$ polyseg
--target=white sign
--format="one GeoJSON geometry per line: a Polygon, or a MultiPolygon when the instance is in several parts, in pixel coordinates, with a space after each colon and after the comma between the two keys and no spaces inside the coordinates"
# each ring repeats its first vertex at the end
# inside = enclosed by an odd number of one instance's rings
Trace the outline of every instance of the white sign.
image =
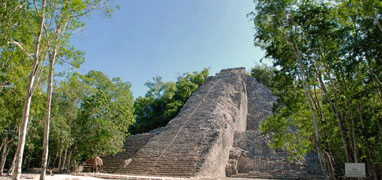
{"type": "Polygon", "coordinates": [[[345,163],[345,176],[348,177],[366,177],[365,164],[366,163],[345,163]]]}

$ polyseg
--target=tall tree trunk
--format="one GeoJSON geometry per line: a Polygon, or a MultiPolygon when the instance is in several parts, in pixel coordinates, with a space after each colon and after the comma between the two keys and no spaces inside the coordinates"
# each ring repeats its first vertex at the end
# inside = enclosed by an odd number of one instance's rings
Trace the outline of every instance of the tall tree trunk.
{"type": "Polygon", "coordinates": [[[18,140],[18,143],[16,151],[16,161],[15,170],[16,170],[13,174],[13,180],[18,180],[20,179],[24,149],[26,137],[27,129],[29,118],[30,108],[32,97],[32,95],[33,91],[32,91],[34,83],[36,77],[36,73],[38,69],[39,65],[39,56],[43,27],[45,16],[45,10],[46,0],[43,0],[41,10],[41,16],[38,35],[37,36],[37,40],[36,40],[34,56],[33,67],[29,76],[29,82],[27,87],[27,91],[25,101],[24,107],[23,118],[20,132],[18,140]]]}
{"type": "Polygon", "coordinates": [[[315,132],[315,138],[316,144],[315,148],[319,157],[321,167],[324,175],[325,175],[325,179],[329,179],[328,175],[330,176],[328,171],[327,168],[325,158],[320,146],[320,138],[318,125],[318,121],[316,116],[316,112],[313,106],[313,98],[309,88],[308,87],[305,77],[306,77],[305,70],[301,70],[303,71],[302,76],[304,76],[302,79],[305,92],[306,96],[308,100],[309,107],[312,113],[313,120],[315,132]]]}
{"type": "MultiPolygon", "coordinates": [[[[378,179],[377,170],[376,166],[373,159],[374,159],[374,156],[372,151],[368,140],[363,135],[363,140],[365,143],[366,148],[368,155],[368,159],[369,165],[368,163],[369,174],[373,174],[372,175],[374,178],[376,180],[378,179]]],[[[362,114],[361,106],[359,102],[357,102],[357,107],[360,120],[361,124],[362,131],[365,132],[362,134],[366,134],[365,131],[367,131],[366,126],[365,126],[362,114]]]]}
{"type": "Polygon", "coordinates": [[[47,164],[47,169],[52,169],[52,154],[50,153],[48,153],[47,164]]]}
{"type": "Polygon", "coordinates": [[[326,156],[328,160],[329,165],[328,170],[330,173],[329,172],[330,178],[331,179],[336,179],[336,164],[334,158],[332,154],[333,154],[330,149],[329,144],[328,142],[325,142],[325,150],[324,150],[326,154],[326,156]]]}
{"type": "Polygon", "coordinates": [[[97,171],[97,156],[95,156],[93,160],[93,168],[96,173],[97,171]]]}
{"type": "Polygon", "coordinates": [[[31,156],[31,152],[30,152],[26,154],[24,158],[22,167],[25,168],[26,166],[26,169],[29,169],[30,165],[30,160],[29,160],[31,156]]]}
{"type": "Polygon", "coordinates": [[[52,54],[50,58],[50,65],[49,76],[47,93],[48,93],[46,109],[46,118],[44,124],[44,128],[43,147],[43,151],[41,169],[40,180],[45,180],[46,171],[47,165],[48,152],[49,144],[49,131],[50,127],[51,111],[51,105],[53,88],[54,72],[54,66],[57,54],[58,46],[59,45],[56,45],[52,54]]]}
{"type": "Polygon", "coordinates": [[[0,176],[4,175],[3,174],[4,167],[7,155],[8,155],[9,150],[8,145],[9,147],[9,141],[6,139],[8,139],[7,136],[4,144],[2,148],[1,156],[0,161],[0,176]]]}
{"type": "Polygon", "coordinates": [[[380,31],[382,32],[382,19],[379,19],[377,15],[377,19],[376,22],[377,20],[377,24],[378,26],[380,31]]]}
{"type": "Polygon", "coordinates": [[[0,152],[1,152],[4,145],[5,145],[5,140],[4,142],[5,139],[5,137],[2,141],[1,145],[0,146],[0,152]]]}
{"type": "MultiPolygon", "coordinates": [[[[324,130],[321,138],[324,143],[325,147],[324,145],[323,153],[325,154],[327,161],[327,168],[329,179],[336,179],[336,165],[332,154],[333,154],[330,149],[328,142],[326,141],[327,137],[326,133],[324,130]]],[[[321,123],[325,128],[326,123],[324,119],[324,111],[323,96],[321,91],[318,96],[317,90],[315,85],[314,87],[314,97],[316,102],[316,107],[318,111],[320,116],[321,123]]]]}
{"type": "Polygon", "coordinates": [[[72,151],[69,151],[69,154],[67,160],[67,167],[69,171],[71,169],[71,165],[72,159],[71,161],[72,155],[72,151]]]}
{"type": "Polygon", "coordinates": [[[318,121],[316,116],[316,112],[313,106],[313,97],[306,79],[307,76],[305,66],[302,61],[299,49],[297,45],[293,40],[292,44],[288,39],[287,41],[292,47],[294,51],[296,58],[297,63],[301,70],[301,78],[304,91],[308,101],[309,107],[312,113],[314,127],[316,146],[316,150],[318,154],[322,171],[325,176],[325,179],[329,179],[329,172],[327,169],[325,157],[324,158],[325,154],[322,151],[320,145],[320,136],[319,132],[318,121]]]}
{"type": "Polygon", "coordinates": [[[15,167],[16,160],[17,154],[15,154],[12,161],[10,168],[9,167],[7,175],[10,175],[8,176],[13,175],[15,167]]]}
{"type": "MultiPolygon", "coordinates": [[[[381,138],[382,136],[382,128],[381,121],[376,120],[378,121],[377,122],[378,129],[377,132],[378,130],[381,138]]],[[[374,109],[374,114],[377,114],[378,112],[377,113],[374,109]]],[[[381,116],[377,116],[377,118],[381,118],[381,116]]]]}
{"type": "Polygon", "coordinates": [[[351,131],[353,142],[353,150],[354,162],[357,163],[358,161],[358,152],[357,143],[357,139],[355,131],[355,121],[352,109],[350,108],[352,107],[350,103],[348,101],[348,105],[350,109],[351,123],[351,131]]]}
{"type": "Polygon", "coordinates": [[[66,169],[66,165],[67,153],[67,149],[65,149],[64,154],[63,164],[62,167],[64,171],[66,169]]]}
{"type": "MultiPolygon", "coordinates": [[[[10,167],[8,169],[7,175],[10,176],[12,176],[14,171],[16,160],[17,155],[15,151],[15,155],[14,153],[13,157],[10,167]]],[[[15,132],[17,132],[17,136],[16,134],[17,137],[20,133],[20,129],[17,125],[15,128],[15,132]]]]}
{"type": "MultiPolygon", "coordinates": [[[[316,112],[313,106],[312,100],[313,98],[312,94],[310,91],[309,86],[306,79],[307,78],[306,69],[305,65],[304,65],[302,57],[300,53],[301,53],[295,39],[291,38],[291,36],[285,36],[285,34],[283,34],[284,38],[287,43],[292,49],[293,53],[295,56],[297,64],[297,67],[299,67],[301,71],[300,73],[303,87],[304,90],[308,101],[309,107],[312,113],[314,128],[315,138],[316,144],[315,148],[318,154],[321,167],[323,173],[325,177],[325,179],[329,179],[329,175],[326,164],[325,155],[322,151],[320,145],[320,136],[317,118],[316,116],[316,112]]],[[[285,11],[283,8],[281,13],[285,15],[285,11]]],[[[281,28],[283,26],[279,20],[278,22],[281,28]]],[[[294,26],[294,23],[292,19],[292,26],[294,26]]]]}
{"type": "Polygon", "coordinates": [[[62,168],[61,164],[62,166],[62,150],[60,150],[59,157],[58,168],[61,173],[62,168]]]}
{"type": "Polygon", "coordinates": [[[337,120],[338,125],[342,139],[342,140],[344,147],[345,154],[347,162],[351,162],[350,157],[349,148],[348,150],[349,144],[346,135],[346,130],[344,126],[342,118],[341,118],[338,110],[337,103],[335,103],[333,102],[329,93],[322,79],[322,76],[320,72],[316,70],[317,72],[317,78],[318,76],[320,86],[327,98],[331,107],[334,112],[335,116],[337,120]]]}
{"type": "Polygon", "coordinates": [[[58,157],[58,151],[55,156],[55,160],[54,158],[52,165],[51,163],[51,167],[53,164],[53,168],[57,167],[56,166],[56,164],[58,157]]]}

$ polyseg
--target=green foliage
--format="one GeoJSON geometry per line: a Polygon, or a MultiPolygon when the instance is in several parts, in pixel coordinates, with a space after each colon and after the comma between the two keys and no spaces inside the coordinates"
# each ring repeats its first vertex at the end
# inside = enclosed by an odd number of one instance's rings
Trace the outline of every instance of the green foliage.
{"type": "MultiPolygon", "coordinates": [[[[31,72],[32,60],[36,46],[37,36],[40,30],[39,26],[42,9],[42,1],[13,0],[15,1],[0,0],[0,124],[0,142],[9,141],[9,153],[7,157],[7,163],[11,161],[13,156],[20,122],[22,121],[23,108],[26,94],[25,90],[28,83],[28,76],[31,72]]],[[[71,35],[85,26],[84,17],[89,17],[96,10],[100,10],[108,17],[113,10],[110,1],[88,0],[65,1],[61,0],[48,0],[44,11],[45,21],[41,35],[41,41],[39,48],[39,66],[36,70],[36,76],[32,99],[30,120],[24,158],[26,167],[35,166],[40,166],[44,112],[46,107],[46,92],[41,89],[46,88],[47,72],[47,62],[51,57],[57,47],[57,58],[60,65],[69,64],[72,70],[78,68],[84,61],[84,52],[78,50],[70,44],[71,35]]],[[[52,166],[57,166],[56,157],[64,158],[63,152],[72,156],[67,158],[68,163],[85,158],[85,153],[78,151],[75,146],[76,130],[84,127],[76,127],[74,122],[80,117],[81,112],[80,108],[85,99],[95,94],[98,90],[85,82],[84,76],[63,69],[60,75],[69,77],[55,86],[52,109],[52,126],[50,142],[50,159],[52,166]]],[[[112,82],[110,86],[106,87],[109,102],[104,105],[113,110],[107,112],[105,117],[122,127],[108,126],[118,134],[118,138],[105,134],[100,134],[116,144],[105,144],[105,148],[109,148],[110,150],[99,148],[87,153],[86,155],[112,153],[121,150],[122,139],[128,134],[127,128],[134,120],[132,102],[132,97],[129,84],[117,79],[110,80],[106,77],[108,81],[112,82]]],[[[0,148],[0,152],[8,151],[0,148]]],[[[98,77],[104,77],[102,73],[98,77]]],[[[6,164],[6,169],[10,164],[6,164]]],[[[88,77],[89,79],[97,77],[88,77]]]]}
{"type": "Polygon", "coordinates": [[[83,77],[85,84],[90,86],[90,91],[84,98],[80,108],[78,118],[74,120],[74,127],[79,127],[74,134],[76,141],[74,145],[79,152],[87,157],[92,157],[96,155],[114,154],[122,149],[124,140],[128,133],[128,126],[134,122],[132,96],[129,90],[131,85],[123,82],[118,78],[110,80],[100,72],[94,71],[90,71],[87,75],[83,77]]]}
{"type": "MultiPolygon", "coordinates": [[[[50,160],[51,166],[58,166],[58,161],[53,161],[65,152],[72,155],[70,161],[76,160],[77,162],[81,162],[85,159],[97,155],[114,154],[122,150],[124,140],[131,133],[127,130],[135,121],[133,105],[133,99],[130,89],[131,85],[118,78],[111,79],[102,73],[97,71],[91,71],[87,74],[83,75],[76,73],[68,73],[65,79],[63,79],[55,86],[56,92],[53,94],[52,117],[50,139],[50,160]]],[[[31,120],[25,148],[26,157],[24,162],[31,167],[38,167],[41,161],[43,129],[43,124],[45,108],[46,93],[37,89],[33,98],[33,102],[31,112],[31,120]]],[[[23,91],[20,90],[20,94],[16,94],[15,88],[8,88],[1,91],[0,108],[5,111],[0,111],[0,132],[2,137],[7,137],[14,142],[16,138],[18,123],[20,123],[23,108],[24,98],[23,91]]],[[[11,148],[10,155],[13,155],[15,144],[11,144],[11,148]]]]}
{"type": "Polygon", "coordinates": [[[52,124],[51,142],[57,146],[52,150],[57,153],[67,150],[72,151],[76,159],[81,161],[87,158],[92,157],[97,155],[114,154],[122,150],[124,140],[129,133],[128,128],[134,121],[133,99],[130,90],[130,84],[122,81],[118,78],[109,79],[106,75],[98,71],[91,71],[85,75],[75,73],[67,77],[67,81],[61,81],[54,96],[56,100],[54,105],[60,108],[55,109],[52,124]]]}
{"type": "Polygon", "coordinates": [[[270,85],[271,87],[272,80],[274,77],[274,75],[277,70],[274,68],[263,65],[262,66],[258,65],[251,69],[251,76],[255,77],[257,80],[258,81],[269,87],[270,85]]]}
{"type": "Polygon", "coordinates": [[[296,158],[302,158],[306,152],[315,150],[323,156],[321,160],[325,165],[326,171],[331,178],[342,174],[343,162],[367,162],[369,177],[382,178],[381,169],[382,162],[379,157],[381,149],[371,148],[382,146],[381,116],[379,112],[381,107],[382,93],[382,61],[382,29],[380,25],[382,10],[380,1],[360,1],[356,0],[346,1],[338,0],[334,2],[326,1],[304,1],[286,0],[280,1],[256,0],[256,12],[251,13],[256,31],[255,36],[255,44],[266,51],[266,58],[271,59],[279,71],[271,71],[265,67],[257,67],[251,72],[254,76],[271,88],[273,93],[280,98],[274,110],[275,114],[264,122],[260,127],[264,132],[273,134],[272,147],[286,150],[296,158]]]}
{"type": "Polygon", "coordinates": [[[147,132],[151,130],[156,128],[165,126],[170,120],[176,116],[189,97],[196,91],[199,86],[201,86],[208,76],[208,69],[205,69],[200,72],[186,73],[179,77],[178,78],[177,82],[163,82],[160,77],[153,78],[153,82],[148,82],[145,84],[149,89],[145,96],[146,97],[139,97],[135,100],[134,105],[135,110],[136,122],[131,128],[131,130],[134,134],[137,133],[147,132]]]}

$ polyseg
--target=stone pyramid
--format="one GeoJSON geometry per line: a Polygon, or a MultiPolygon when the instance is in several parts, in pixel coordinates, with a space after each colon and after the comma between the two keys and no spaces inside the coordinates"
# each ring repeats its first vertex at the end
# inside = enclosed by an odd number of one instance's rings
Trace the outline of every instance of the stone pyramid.
{"type": "Polygon", "coordinates": [[[112,156],[103,157],[104,163],[103,172],[121,174],[176,177],[191,177],[214,178],[230,176],[234,177],[263,178],[320,178],[320,167],[315,155],[311,154],[302,162],[289,162],[285,159],[289,156],[284,152],[276,152],[268,147],[269,137],[261,134],[258,129],[259,124],[272,113],[272,107],[276,99],[267,88],[252,77],[248,76],[245,68],[224,69],[215,76],[209,77],[203,85],[190,97],[177,116],[169,122],[167,126],[149,132],[128,137],[125,143],[125,151],[112,156]]]}

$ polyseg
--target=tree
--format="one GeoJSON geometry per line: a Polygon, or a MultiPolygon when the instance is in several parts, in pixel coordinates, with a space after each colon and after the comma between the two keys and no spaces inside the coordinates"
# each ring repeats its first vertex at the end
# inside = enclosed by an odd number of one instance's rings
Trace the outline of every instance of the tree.
{"type": "Polygon", "coordinates": [[[136,122],[131,128],[132,133],[140,133],[147,132],[156,128],[165,126],[168,122],[176,116],[189,97],[204,83],[208,76],[208,69],[205,69],[200,72],[186,73],[181,76],[179,76],[176,82],[163,82],[161,77],[157,77],[153,78],[153,82],[148,82],[145,84],[149,89],[144,97],[138,97],[134,102],[135,114],[136,118],[136,122]]]}
{"type": "Polygon", "coordinates": [[[50,139],[50,159],[49,163],[51,168],[56,166],[60,171],[63,169],[68,169],[76,165],[75,162],[77,155],[73,147],[75,142],[76,133],[75,135],[76,129],[81,128],[75,125],[75,121],[79,116],[80,108],[81,104],[90,91],[90,87],[87,86],[81,78],[84,75],[74,72],[72,73],[66,73],[65,79],[60,81],[55,88],[55,93],[53,93],[52,123],[50,139]]]}
{"type": "MultiPolygon", "coordinates": [[[[280,145],[286,149],[292,148],[295,152],[299,152],[298,148],[287,142],[292,139],[301,139],[295,142],[309,142],[310,146],[314,146],[320,157],[322,169],[328,178],[335,178],[343,173],[343,162],[358,162],[363,161],[368,164],[370,177],[379,178],[378,162],[374,161],[375,154],[380,154],[379,150],[370,149],[370,143],[382,138],[379,128],[372,128],[365,131],[359,131],[360,127],[367,127],[365,124],[380,120],[380,116],[375,115],[373,108],[367,108],[361,105],[367,99],[372,102],[381,94],[380,83],[381,71],[379,59],[381,59],[381,32],[378,24],[380,20],[380,3],[375,1],[338,1],[334,2],[318,1],[269,1],[257,0],[256,10],[252,15],[256,29],[255,44],[263,48],[266,52],[266,57],[273,60],[273,65],[281,69],[270,83],[272,90],[275,94],[281,93],[278,108],[275,109],[275,115],[265,122],[263,126],[263,131],[275,133],[274,140],[275,145],[280,145]],[[314,142],[309,136],[313,130],[303,124],[310,124],[309,119],[313,119],[313,123],[315,138],[314,142]],[[276,88],[286,88],[276,84],[285,84],[287,81],[295,92],[288,90],[280,90],[276,88]],[[296,94],[302,88],[306,98],[298,100],[300,96],[296,94]],[[306,115],[306,106],[311,110],[311,116],[306,115]],[[334,151],[342,145],[343,152],[334,151]],[[300,105],[295,109],[295,103],[300,105]],[[365,116],[371,118],[366,121],[365,116]],[[296,130],[290,132],[288,128],[296,130]],[[288,79],[279,77],[288,77],[288,79]],[[336,128],[332,127],[337,124],[336,128]]],[[[370,106],[377,107],[380,103],[375,103],[370,106]]],[[[377,121],[374,127],[379,127],[377,121]]]]}
{"type": "Polygon", "coordinates": [[[128,133],[129,126],[134,122],[132,96],[130,90],[130,84],[123,82],[118,78],[115,78],[111,80],[101,72],[94,71],[90,71],[87,75],[82,78],[86,84],[90,86],[90,90],[84,98],[78,116],[73,123],[73,127],[75,127],[73,134],[73,138],[79,140],[73,143],[74,148],[77,152],[79,157],[86,158],[108,154],[114,154],[122,150],[124,140],[128,133]]]}
{"type": "Polygon", "coordinates": [[[0,67],[0,93],[1,99],[0,112],[0,130],[3,149],[0,149],[2,158],[0,162],[1,170],[0,174],[2,174],[7,154],[12,151],[14,145],[12,142],[16,141],[19,130],[18,126],[20,125],[22,114],[22,105],[26,94],[25,89],[28,83],[26,78],[31,67],[33,58],[31,52],[35,46],[34,39],[37,33],[38,22],[33,18],[34,14],[26,9],[30,6],[27,1],[0,1],[0,67]]]}
{"type": "Polygon", "coordinates": [[[40,61],[40,55],[41,39],[45,17],[45,10],[46,0],[42,1],[40,19],[39,30],[37,36],[33,56],[32,54],[33,60],[33,66],[30,73],[29,77],[29,81],[27,87],[27,91],[25,101],[24,110],[21,128],[20,128],[17,148],[16,153],[16,161],[15,172],[12,179],[17,180],[21,179],[20,178],[22,161],[25,143],[25,139],[27,131],[27,127],[29,119],[30,108],[33,92],[33,88],[40,61]]]}
{"type": "Polygon", "coordinates": [[[277,69],[272,67],[269,67],[265,65],[256,65],[255,67],[251,69],[251,76],[255,77],[257,81],[258,81],[267,86],[270,87],[272,86],[272,79],[275,78],[275,74],[277,71],[277,69]]]}
{"type": "MultiPolygon", "coordinates": [[[[0,51],[2,56],[0,82],[0,93],[4,89],[13,88],[17,88],[15,79],[19,78],[22,79],[22,76],[12,76],[12,74],[17,73],[16,68],[19,72],[22,68],[30,66],[29,77],[26,90],[23,117],[21,121],[21,128],[19,129],[17,150],[15,154],[16,160],[16,171],[14,175],[14,179],[19,179],[20,175],[27,130],[28,128],[33,93],[39,86],[39,82],[44,72],[45,61],[49,58],[50,66],[50,74],[48,80],[46,120],[44,147],[45,151],[43,156],[42,173],[41,179],[44,179],[44,174],[46,166],[46,160],[48,152],[48,139],[50,112],[53,84],[53,70],[55,62],[58,59],[77,67],[80,62],[82,54],[69,45],[70,35],[74,33],[77,29],[84,26],[83,17],[89,16],[91,12],[97,9],[103,11],[106,15],[110,15],[112,9],[108,1],[91,1],[83,0],[69,1],[55,0],[51,1],[41,0],[42,1],[35,0],[31,1],[23,0],[18,1],[1,1],[2,6],[0,10],[1,31],[0,35],[1,47],[0,51]]],[[[3,152],[7,152],[5,148],[3,152]]]]}
{"type": "MultiPolygon", "coordinates": [[[[72,56],[72,49],[65,49],[65,47],[61,48],[62,45],[68,44],[71,34],[73,34],[76,29],[80,28],[85,25],[81,21],[81,17],[89,15],[90,10],[95,7],[97,7],[100,2],[79,1],[62,1],[57,0],[48,2],[48,10],[47,14],[50,19],[49,24],[45,25],[45,32],[47,37],[51,43],[51,47],[48,47],[49,51],[49,71],[47,93],[46,117],[44,127],[43,153],[42,160],[41,174],[40,178],[41,180],[45,179],[46,170],[47,166],[48,150],[49,138],[49,131],[51,115],[51,107],[53,88],[54,67],[56,60],[57,56],[72,56]]],[[[74,61],[73,64],[79,63],[74,61]]],[[[74,58],[75,61],[79,59],[74,58]]]]}

